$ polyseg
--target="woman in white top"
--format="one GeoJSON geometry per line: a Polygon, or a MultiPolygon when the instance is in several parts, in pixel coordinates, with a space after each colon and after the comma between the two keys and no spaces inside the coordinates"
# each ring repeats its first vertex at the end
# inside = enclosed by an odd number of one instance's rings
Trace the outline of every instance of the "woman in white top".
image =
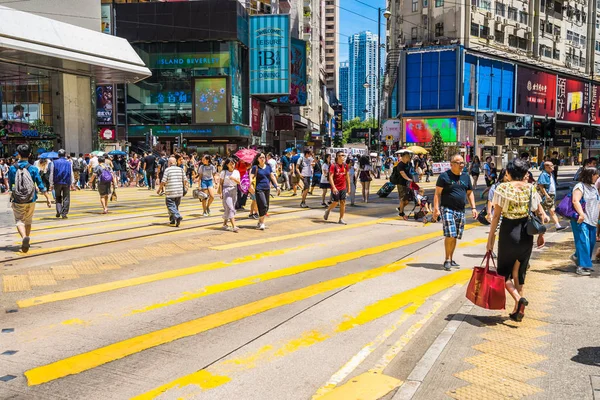
{"type": "Polygon", "coordinates": [[[370,184],[374,176],[374,172],[373,168],[370,163],[369,157],[365,156],[362,156],[359,161],[359,166],[358,173],[359,177],[362,187],[362,195],[364,203],[368,203],[370,192],[370,184]]]}
{"type": "Polygon", "coordinates": [[[235,169],[236,164],[234,160],[228,157],[223,164],[222,172],[220,174],[220,178],[219,193],[223,202],[224,211],[223,220],[223,229],[229,230],[228,221],[230,221],[232,226],[231,229],[232,232],[238,232],[239,228],[236,226],[235,217],[236,212],[235,210],[235,206],[237,199],[237,187],[240,183],[241,178],[239,171],[235,169]]]}
{"type": "Polygon", "coordinates": [[[325,200],[327,192],[331,187],[328,179],[329,175],[329,170],[331,162],[331,154],[326,154],[323,161],[322,167],[322,171],[319,186],[323,190],[322,195],[322,206],[327,207],[325,200]]]}
{"type": "Polygon", "coordinates": [[[576,184],[573,190],[572,197],[573,207],[577,214],[571,221],[571,225],[573,233],[576,251],[574,259],[577,265],[576,274],[586,276],[591,275],[592,263],[591,259],[596,242],[597,226],[599,214],[600,199],[600,195],[595,185],[598,180],[599,175],[598,170],[594,167],[585,167],[582,171],[579,177],[580,182],[576,184]],[[582,206],[582,201],[585,201],[585,211],[582,206]]]}

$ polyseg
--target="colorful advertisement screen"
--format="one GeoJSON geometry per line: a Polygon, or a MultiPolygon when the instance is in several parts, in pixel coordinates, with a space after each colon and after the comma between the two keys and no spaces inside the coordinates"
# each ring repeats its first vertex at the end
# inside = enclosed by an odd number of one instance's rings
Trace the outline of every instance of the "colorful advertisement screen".
{"type": "Polygon", "coordinates": [[[194,123],[201,124],[228,123],[228,102],[229,98],[228,91],[228,79],[224,77],[211,78],[207,77],[203,78],[195,79],[194,84],[194,123]]]}
{"type": "Polygon", "coordinates": [[[600,90],[600,86],[596,85],[592,85],[591,91],[590,106],[590,119],[592,124],[600,124],[600,106],[599,102],[600,90]]]}
{"type": "Polygon", "coordinates": [[[558,77],[557,82],[557,100],[556,119],[572,122],[588,123],[589,100],[589,84],[581,81],[566,78],[562,77],[558,77]]]}
{"type": "Polygon", "coordinates": [[[114,89],[112,85],[104,85],[100,86],[96,86],[96,97],[97,119],[97,123],[100,125],[110,125],[114,124],[113,111],[113,89],[114,89]]]}
{"type": "Polygon", "coordinates": [[[556,113],[556,87],[557,79],[556,75],[518,66],[517,93],[517,103],[516,112],[522,114],[527,114],[554,118],[556,113]]]}
{"type": "Polygon", "coordinates": [[[453,144],[457,142],[457,118],[425,118],[423,119],[406,119],[405,122],[406,144],[425,144],[430,143],[436,130],[440,131],[444,143],[453,144]]]}
{"type": "Polygon", "coordinates": [[[291,38],[291,64],[290,68],[291,76],[291,90],[289,96],[283,96],[277,99],[276,102],[302,106],[306,105],[307,95],[307,86],[306,49],[307,43],[302,40],[291,38]]]}

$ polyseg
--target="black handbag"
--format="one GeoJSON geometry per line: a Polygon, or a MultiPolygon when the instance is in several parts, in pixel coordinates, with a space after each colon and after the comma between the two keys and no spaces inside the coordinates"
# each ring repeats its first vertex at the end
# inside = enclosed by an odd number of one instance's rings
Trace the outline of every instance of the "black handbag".
{"type": "Polygon", "coordinates": [[[526,228],[527,230],[527,234],[532,235],[530,236],[544,234],[546,231],[546,227],[537,215],[532,212],[533,186],[532,186],[530,196],[528,211],[528,219],[526,228]]]}
{"type": "Polygon", "coordinates": [[[486,219],[487,213],[487,208],[485,205],[482,210],[478,215],[477,220],[483,225],[490,225],[490,222],[486,219]]]}

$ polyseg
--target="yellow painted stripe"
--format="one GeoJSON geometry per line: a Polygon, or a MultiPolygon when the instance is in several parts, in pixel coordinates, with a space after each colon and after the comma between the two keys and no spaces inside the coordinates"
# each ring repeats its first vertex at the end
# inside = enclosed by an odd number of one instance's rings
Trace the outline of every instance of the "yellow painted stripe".
{"type": "Polygon", "coordinates": [[[389,376],[368,372],[360,375],[328,394],[322,397],[323,400],[376,400],[381,398],[396,388],[400,386],[403,382],[395,378],[389,376]]]}
{"type": "Polygon", "coordinates": [[[292,291],[272,296],[250,303],[156,331],[119,342],[46,365],[26,371],[25,375],[30,386],[42,384],[56,379],[86,371],[99,366],[175,340],[195,335],[273,309],[298,302],[330,291],[395,272],[405,267],[404,263],[397,262],[374,269],[353,274],[312,285],[292,291]]]}

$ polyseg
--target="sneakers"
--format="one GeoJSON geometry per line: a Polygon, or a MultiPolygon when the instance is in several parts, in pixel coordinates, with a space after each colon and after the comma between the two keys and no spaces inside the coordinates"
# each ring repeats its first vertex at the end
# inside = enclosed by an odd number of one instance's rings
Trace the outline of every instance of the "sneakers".
{"type": "Polygon", "coordinates": [[[257,220],[258,218],[259,220],[259,215],[254,213],[253,214],[249,214],[249,218],[257,220]]]}
{"type": "Polygon", "coordinates": [[[300,205],[301,208],[309,208],[303,201],[300,205]]]}
{"type": "Polygon", "coordinates": [[[590,269],[586,269],[579,267],[578,267],[576,271],[576,275],[577,274],[581,276],[590,276],[591,274],[592,273],[588,270],[590,269]]]}
{"type": "Polygon", "coordinates": [[[323,217],[325,221],[327,221],[330,213],[330,211],[331,210],[327,209],[324,214],[324,217],[323,217]]]}
{"type": "Polygon", "coordinates": [[[208,212],[205,211],[205,213],[204,211],[202,215],[205,217],[209,216],[208,212]]]}
{"type": "Polygon", "coordinates": [[[232,232],[236,233],[240,230],[239,229],[237,226],[231,229],[232,232]]]}
{"type": "Polygon", "coordinates": [[[207,215],[210,216],[211,214],[210,208],[207,208],[207,215]]]}
{"type": "Polygon", "coordinates": [[[60,218],[61,214],[60,216],[60,213],[57,212],[56,214],[56,218],[60,218]]]}
{"type": "Polygon", "coordinates": [[[229,226],[227,225],[222,225],[221,229],[227,231],[229,230],[229,226]]]}
{"type": "Polygon", "coordinates": [[[175,222],[175,226],[178,227],[180,226],[181,222],[183,219],[184,218],[180,217],[176,219],[175,222]]]}
{"type": "Polygon", "coordinates": [[[452,265],[451,261],[445,261],[443,265],[443,269],[446,271],[450,271],[452,269],[452,265]]]}
{"type": "Polygon", "coordinates": [[[67,215],[63,215],[62,218],[63,219],[68,219],[68,216],[67,215]]]}
{"type": "Polygon", "coordinates": [[[567,228],[566,226],[559,226],[557,227],[556,228],[557,233],[559,231],[561,231],[567,228]]]}
{"type": "Polygon", "coordinates": [[[450,261],[452,267],[459,267],[460,265],[453,260],[451,260],[451,263],[450,261]]]}
{"type": "Polygon", "coordinates": [[[347,221],[346,223],[343,219],[340,219],[338,222],[338,224],[345,225],[347,225],[347,221]]]}
{"type": "Polygon", "coordinates": [[[323,202],[322,204],[321,202],[321,206],[323,207],[327,207],[328,205],[327,204],[323,202]]]}
{"type": "Polygon", "coordinates": [[[30,247],[30,237],[26,236],[23,239],[22,243],[21,250],[23,253],[27,253],[30,247]]]}
{"type": "Polygon", "coordinates": [[[260,224],[262,223],[259,223],[256,229],[259,230],[265,230],[266,228],[264,223],[260,224]]]}

